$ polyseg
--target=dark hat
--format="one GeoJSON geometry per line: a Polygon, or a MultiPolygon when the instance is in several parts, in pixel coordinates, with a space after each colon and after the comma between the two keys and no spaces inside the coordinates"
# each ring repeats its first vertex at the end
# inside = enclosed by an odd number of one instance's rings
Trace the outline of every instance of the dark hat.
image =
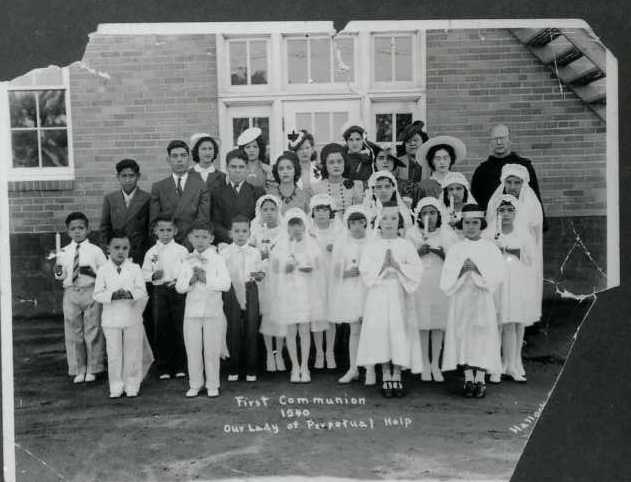
{"type": "Polygon", "coordinates": [[[383,152],[386,154],[387,158],[393,162],[394,168],[401,167],[405,167],[404,163],[392,153],[392,147],[390,146],[383,147],[375,144],[374,146],[375,161],[379,154],[383,152]]]}

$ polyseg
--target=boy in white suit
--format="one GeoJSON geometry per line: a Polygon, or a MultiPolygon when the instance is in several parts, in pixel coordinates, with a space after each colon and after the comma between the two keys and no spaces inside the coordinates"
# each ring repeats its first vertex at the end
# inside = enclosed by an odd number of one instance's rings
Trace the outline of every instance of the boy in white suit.
{"type": "Polygon", "coordinates": [[[186,293],[186,299],[183,328],[189,375],[189,389],[186,393],[186,397],[196,397],[204,384],[209,397],[219,396],[220,357],[227,355],[226,342],[226,320],[223,310],[222,292],[230,290],[230,276],[224,260],[211,245],[213,240],[213,229],[209,222],[194,222],[189,232],[188,239],[194,249],[184,261],[175,286],[178,293],[186,293]]]}
{"type": "Polygon", "coordinates": [[[106,341],[110,398],[118,398],[124,393],[129,397],[137,397],[141,382],[147,371],[152,358],[144,330],[142,314],[148,299],[142,269],[129,258],[130,244],[129,236],[122,232],[113,232],[108,240],[109,256],[108,262],[98,270],[93,298],[103,305],[102,326],[106,341]],[[143,367],[143,361],[149,358],[149,362],[143,367]]]}

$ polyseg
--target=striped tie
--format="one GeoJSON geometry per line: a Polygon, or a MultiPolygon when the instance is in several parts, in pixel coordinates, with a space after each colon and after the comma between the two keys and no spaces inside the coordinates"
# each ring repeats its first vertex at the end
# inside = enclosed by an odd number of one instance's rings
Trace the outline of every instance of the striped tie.
{"type": "Polygon", "coordinates": [[[178,179],[177,187],[177,191],[179,196],[182,196],[183,192],[182,183],[182,176],[179,176],[178,179]]]}
{"type": "Polygon", "coordinates": [[[73,284],[76,284],[79,276],[79,251],[80,245],[78,242],[75,249],[74,259],[73,261],[72,280],[73,284]]]}

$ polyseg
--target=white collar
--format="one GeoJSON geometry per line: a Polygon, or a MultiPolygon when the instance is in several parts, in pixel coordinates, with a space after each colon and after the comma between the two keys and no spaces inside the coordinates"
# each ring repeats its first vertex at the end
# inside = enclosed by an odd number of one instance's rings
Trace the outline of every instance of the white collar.
{"type": "Polygon", "coordinates": [[[132,199],[136,193],[138,189],[137,185],[132,191],[132,192],[128,194],[123,190],[121,188],[121,191],[125,200],[128,201],[132,199]]]}
{"type": "Polygon", "coordinates": [[[71,244],[72,247],[76,249],[77,245],[80,244],[84,246],[91,243],[89,243],[89,239],[87,237],[80,243],[75,242],[77,241],[72,240],[70,244],[71,244]]]}
{"type": "Polygon", "coordinates": [[[212,173],[216,170],[213,164],[211,164],[208,168],[204,168],[198,163],[196,163],[193,168],[196,172],[201,173],[212,173]]]}
{"type": "Polygon", "coordinates": [[[173,238],[172,240],[165,244],[162,241],[158,240],[156,242],[156,247],[161,248],[159,247],[165,248],[171,246],[175,244],[175,240],[173,238]]]}
{"type": "Polygon", "coordinates": [[[185,184],[187,179],[188,173],[189,172],[185,172],[184,174],[178,175],[174,173],[172,173],[172,178],[174,179],[176,186],[179,178],[181,178],[183,184],[185,184]]]}

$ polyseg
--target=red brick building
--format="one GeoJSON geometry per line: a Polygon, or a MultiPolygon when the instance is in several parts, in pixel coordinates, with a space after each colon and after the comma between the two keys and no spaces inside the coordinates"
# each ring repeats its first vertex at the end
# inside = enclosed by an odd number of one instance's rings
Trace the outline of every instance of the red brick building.
{"type": "Polygon", "coordinates": [[[331,22],[209,24],[103,25],[91,36],[82,60],[62,69],[51,67],[33,72],[0,86],[0,112],[6,113],[0,121],[9,171],[9,185],[14,311],[17,316],[61,311],[60,300],[45,257],[54,246],[54,231],[63,231],[63,219],[71,210],[83,210],[97,228],[103,194],[117,188],[113,164],[127,156],[140,162],[143,189],[168,174],[165,147],[171,138],[187,139],[193,132],[208,132],[221,138],[222,158],[243,128],[258,124],[267,135],[272,159],[284,148],[287,132],[304,126],[314,133],[317,145],[340,140],[340,126],[348,120],[359,120],[367,126],[371,140],[395,143],[397,131],[410,120],[424,119],[429,135],[450,134],[460,137],[468,147],[467,161],[455,167],[469,177],[479,162],[488,156],[488,131],[493,124],[504,123],[510,127],[515,151],[532,160],[538,175],[546,213],[550,218],[550,230],[545,236],[546,278],[565,280],[565,289],[587,291],[606,287],[608,282],[581,250],[575,250],[560,274],[559,267],[578,232],[595,262],[604,271],[609,270],[609,285],[617,283],[617,252],[606,245],[617,244],[617,207],[610,202],[615,185],[615,146],[608,145],[603,99],[586,99],[581,89],[560,80],[559,67],[539,58],[536,39],[527,42],[514,30],[503,28],[444,28],[436,22],[397,22],[353,22],[335,37],[331,22]]]}

